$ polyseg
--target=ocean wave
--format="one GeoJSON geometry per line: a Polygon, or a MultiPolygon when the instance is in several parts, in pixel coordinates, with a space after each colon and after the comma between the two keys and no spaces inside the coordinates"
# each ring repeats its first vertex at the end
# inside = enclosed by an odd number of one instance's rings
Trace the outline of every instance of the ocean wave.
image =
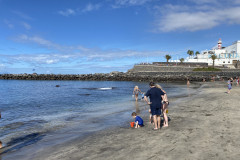
{"type": "Polygon", "coordinates": [[[101,87],[99,88],[80,88],[80,89],[93,90],[110,90],[118,88],[116,87],[101,87]]]}

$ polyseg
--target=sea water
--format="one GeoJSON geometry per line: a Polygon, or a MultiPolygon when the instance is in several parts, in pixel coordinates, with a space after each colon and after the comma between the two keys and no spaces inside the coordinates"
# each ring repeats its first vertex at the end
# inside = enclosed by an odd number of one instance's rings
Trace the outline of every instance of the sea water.
{"type": "MultiPolygon", "coordinates": [[[[142,92],[146,92],[149,88],[148,83],[144,82],[109,81],[48,81],[26,80],[0,80],[0,110],[2,115],[2,119],[0,119],[0,139],[6,147],[9,147],[8,152],[16,151],[26,146],[35,144],[44,139],[47,139],[52,142],[48,144],[53,146],[54,138],[60,136],[62,141],[72,138],[85,136],[91,133],[111,127],[130,127],[129,122],[133,121],[131,114],[134,111],[143,116],[147,113],[148,106],[145,102],[141,100],[141,95],[140,93],[138,102],[135,102],[135,98],[132,97],[133,89],[136,84],[142,92]]],[[[185,92],[187,88],[186,84],[168,83],[159,83],[168,94],[168,98],[186,95],[189,93],[185,92]]]]}

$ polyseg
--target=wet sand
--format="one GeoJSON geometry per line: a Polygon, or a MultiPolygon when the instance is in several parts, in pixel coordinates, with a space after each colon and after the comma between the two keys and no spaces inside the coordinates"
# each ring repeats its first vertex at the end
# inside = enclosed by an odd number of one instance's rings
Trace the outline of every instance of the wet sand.
{"type": "MultiPolygon", "coordinates": [[[[183,98],[179,101],[172,103],[170,98],[169,115],[171,119],[168,128],[163,128],[156,131],[152,130],[153,125],[148,123],[148,116],[144,117],[145,123],[145,127],[137,129],[127,128],[113,128],[99,132],[84,139],[76,139],[70,142],[47,149],[41,148],[38,152],[31,155],[31,159],[40,160],[56,160],[60,159],[67,160],[77,160],[81,159],[90,160],[95,159],[99,160],[128,159],[161,159],[165,160],[187,159],[187,160],[198,159],[202,160],[209,159],[214,159],[218,160],[225,159],[237,160],[240,156],[239,150],[240,146],[239,134],[240,132],[240,107],[239,103],[240,95],[240,87],[233,86],[230,94],[226,94],[227,86],[225,82],[210,82],[204,84],[198,91],[198,93],[192,96],[183,98]]],[[[117,118],[121,118],[120,114],[117,118]]],[[[28,155],[24,158],[28,159],[28,155]]]]}

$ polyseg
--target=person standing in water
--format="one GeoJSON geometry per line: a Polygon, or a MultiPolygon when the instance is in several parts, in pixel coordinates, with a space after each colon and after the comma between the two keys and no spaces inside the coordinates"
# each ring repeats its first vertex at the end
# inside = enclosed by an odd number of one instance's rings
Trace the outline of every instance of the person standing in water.
{"type": "Polygon", "coordinates": [[[187,77],[187,86],[189,86],[190,85],[190,81],[187,77]]]}
{"type": "Polygon", "coordinates": [[[133,91],[133,95],[135,95],[136,102],[137,100],[138,102],[138,96],[139,92],[142,93],[140,89],[139,90],[138,86],[135,86],[133,91]]]}

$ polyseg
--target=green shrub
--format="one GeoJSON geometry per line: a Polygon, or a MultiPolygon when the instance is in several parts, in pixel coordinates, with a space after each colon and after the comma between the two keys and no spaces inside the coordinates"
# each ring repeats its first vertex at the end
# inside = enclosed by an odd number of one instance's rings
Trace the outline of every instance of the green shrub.
{"type": "Polygon", "coordinates": [[[221,69],[209,67],[207,68],[196,68],[192,70],[194,71],[221,71],[221,69]]]}

